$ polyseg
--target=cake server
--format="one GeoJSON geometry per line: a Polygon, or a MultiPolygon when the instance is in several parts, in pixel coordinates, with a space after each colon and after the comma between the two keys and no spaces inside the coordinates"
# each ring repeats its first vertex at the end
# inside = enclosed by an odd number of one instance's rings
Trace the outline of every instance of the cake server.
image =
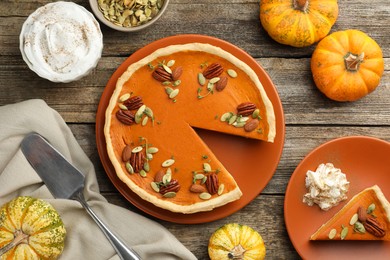
{"type": "Polygon", "coordinates": [[[119,257],[123,260],[137,260],[141,259],[137,253],[132,249],[126,246],[124,242],[113,233],[109,229],[99,218],[90,207],[85,200],[83,194],[84,184],[85,178],[83,174],[66,160],[63,155],[59,153],[56,149],[41,136],[36,133],[31,133],[24,138],[21,144],[21,150],[27,159],[46,185],[49,190],[55,198],[68,199],[73,199],[79,201],[103,232],[112,245],[119,257]]]}

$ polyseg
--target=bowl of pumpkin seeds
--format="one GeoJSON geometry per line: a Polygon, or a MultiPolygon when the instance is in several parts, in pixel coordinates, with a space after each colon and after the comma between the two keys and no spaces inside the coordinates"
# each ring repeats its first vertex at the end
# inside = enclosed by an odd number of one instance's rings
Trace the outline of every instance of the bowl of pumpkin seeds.
{"type": "Polygon", "coordinates": [[[149,26],[159,19],[167,7],[169,0],[89,0],[91,8],[97,18],[104,24],[113,29],[125,32],[139,31],[149,26]]]}

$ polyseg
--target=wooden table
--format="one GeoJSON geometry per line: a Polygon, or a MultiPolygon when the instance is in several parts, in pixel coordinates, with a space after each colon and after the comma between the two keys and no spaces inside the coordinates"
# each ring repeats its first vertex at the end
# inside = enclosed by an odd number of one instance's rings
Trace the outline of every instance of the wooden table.
{"type": "MultiPolygon", "coordinates": [[[[207,259],[207,245],[209,237],[215,229],[226,223],[237,222],[251,226],[262,234],[267,245],[267,259],[300,259],[291,243],[285,228],[283,213],[284,194],[290,177],[296,167],[306,154],[319,145],[334,138],[351,135],[367,135],[390,141],[390,2],[386,0],[347,0],[339,1],[339,17],[331,32],[352,28],[364,31],[377,41],[381,47],[385,58],[385,71],[380,84],[376,91],[361,100],[351,103],[340,103],[329,100],[317,90],[311,77],[310,58],[315,46],[304,48],[294,48],[278,44],[270,38],[261,26],[259,20],[259,1],[247,0],[203,0],[195,1],[171,0],[166,13],[152,28],[140,32],[129,34],[118,32],[103,26],[104,42],[103,56],[95,70],[88,76],[76,82],[65,84],[56,84],[40,78],[28,68],[22,59],[19,50],[19,35],[21,27],[27,16],[37,8],[51,1],[41,0],[2,0],[0,6],[0,106],[33,98],[41,98],[61,114],[72,130],[76,138],[95,166],[101,192],[110,202],[143,214],[122,197],[109,180],[101,164],[95,143],[95,117],[100,97],[109,78],[119,65],[132,53],[147,44],[163,37],[179,34],[190,33],[202,34],[216,37],[230,42],[245,50],[257,60],[268,73],[277,88],[284,109],[286,128],[285,145],[281,159],[273,178],[257,198],[237,213],[223,219],[209,223],[194,225],[184,225],[167,222],[155,219],[168,229],[200,259],[207,259]]],[[[88,1],[83,0],[74,1],[90,10],[88,1]]]]}

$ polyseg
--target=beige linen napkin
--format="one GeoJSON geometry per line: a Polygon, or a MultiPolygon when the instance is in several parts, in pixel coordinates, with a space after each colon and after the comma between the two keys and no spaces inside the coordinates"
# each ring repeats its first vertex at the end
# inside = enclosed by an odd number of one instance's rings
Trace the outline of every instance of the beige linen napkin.
{"type": "Polygon", "coordinates": [[[25,135],[31,132],[36,132],[42,135],[55,147],[74,165],[85,174],[86,180],[84,194],[86,199],[95,212],[103,221],[144,259],[196,259],[172,234],[159,224],[123,208],[108,203],[102,195],[100,195],[93,165],[80,147],[69,128],[58,113],[52,109],[42,100],[30,100],[15,104],[0,107],[0,201],[1,205],[18,196],[27,195],[43,199],[51,203],[61,216],[67,231],[65,249],[60,259],[69,259],[74,260],[89,259],[94,260],[119,259],[111,245],[102,232],[82,207],[79,202],[70,200],[54,199],[44,184],[25,158],[20,149],[20,144],[25,135]]]}

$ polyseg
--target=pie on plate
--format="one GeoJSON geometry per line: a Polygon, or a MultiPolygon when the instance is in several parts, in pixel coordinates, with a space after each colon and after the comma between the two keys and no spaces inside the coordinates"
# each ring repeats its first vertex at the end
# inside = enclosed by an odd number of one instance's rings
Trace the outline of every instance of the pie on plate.
{"type": "Polygon", "coordinates": [[[365,189],[357,194],[339,211],[328,221],[324,224],[311,236],[310,240],[390,240],[390,204],[378,186],[374,185],[372,187],[365,189]]]}
{"type": "Polygon", "coordinates": [[[134,192],[143,199],[159,207],[173,212],[188,213],[207,211],[239,199],[243,194],[233,177],[192,128],[203,129],[270,142],[274,141],[276,131],[274,108],[255,72],[246,64],[231,54],[218,47],[204,43],[189,43],[163,47],[131,65],[119,78],[106,110],[106,119],[104,129],[108,155],[118,177],[134,192]]]}

